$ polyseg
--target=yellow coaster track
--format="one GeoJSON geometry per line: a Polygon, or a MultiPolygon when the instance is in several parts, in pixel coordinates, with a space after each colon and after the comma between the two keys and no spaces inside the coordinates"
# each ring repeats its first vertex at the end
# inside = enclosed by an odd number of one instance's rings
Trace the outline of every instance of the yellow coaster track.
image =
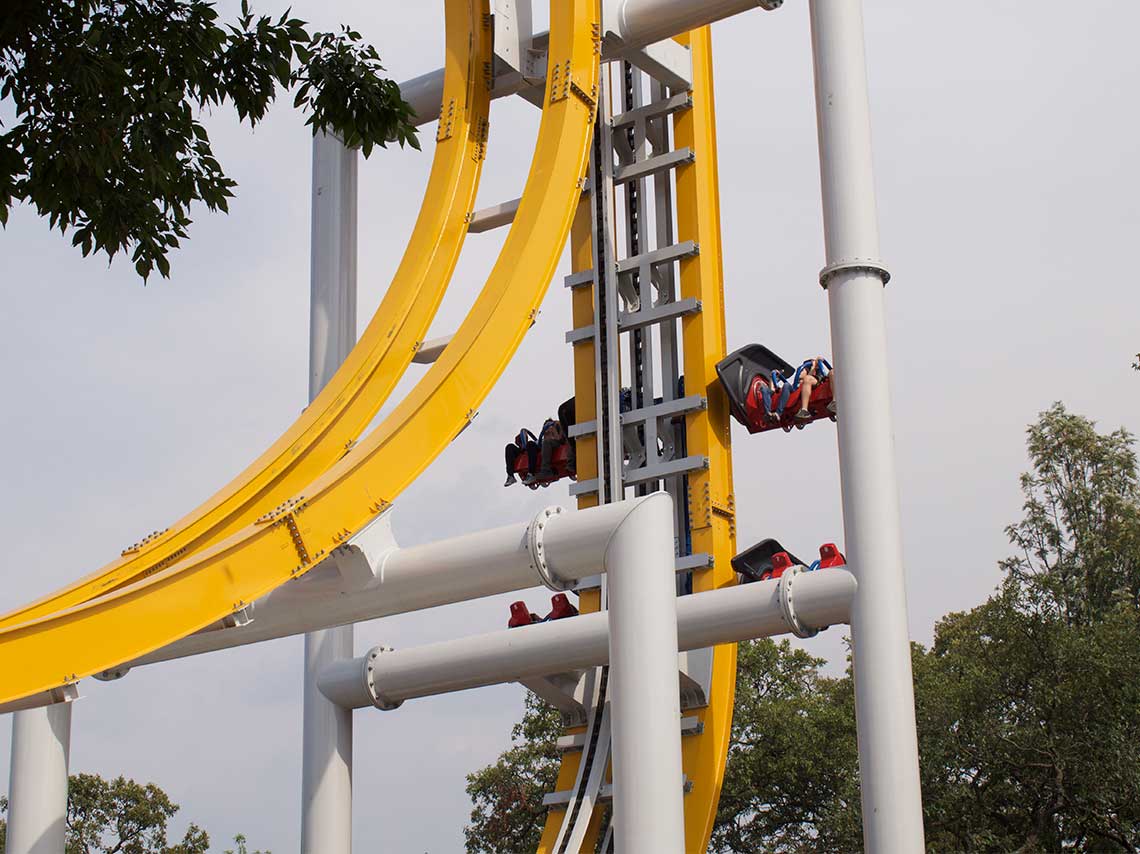
{"type": "Polygon", "coordinates": [[[0,630],[0,704],[56,687],[138,657],[212,623],[314,566],[321,558],[378,514],[461,432],[504,369],[532,323],[567,239],[587,160],[596,108],[600,54],[600,12],[597,0],[551,0],[548,85],[535,153],[518,212],[496,263],[477,301],[447,348],[412,392],[373,432],[303,491],[239,532],[136,583],[64,611],[0,630]]]}
{"type": "Polygon", "coordinates": [[[232,482],[169,529],[125,550],[120,558],[94,574],[1,618],[0,628],[6,628],[70,608],[152,574],[239,531],[267,509],[291,498],[342,456],[377,413],[409,365],[432,320],[446,290],[462,246],[480,177],[487,137],[490,82],[485,72],[491,57],[491,33],[487,22],[488,0],[445,0],[446,56],[442,109],[433,164],[420,213],[393,281],[361,339],[331,381],[289,430],[232,482]]]}
{"type": "MultiPolygon", "coordinates": [[[[726,340],[711,37],[707,26],[679,40],[690,45],[693,69],[693,106],[675,117],[674,129],[676,146],[693,148],[695,161],[677,171],[678,240],[693,239],[700,247],[700,255],[680,262],[681,296],[702,299],[703,310],[682,320],[685,375],[688,389],[704,389],[708,404],[707,410],[686,415],[688,452],[709,457],[708,471],[689,476],[689,504],[693,551],[712,554],[714,567],[694,575],[693,592],[701,592],[734,584],[737,578],[730,564],[736,550],[735,502],[732,476],[729,407],[714,366],[726,353],[726,340]]],[[[683,739],[683,768],[693,786],[685,800],[686,826],[686,851],[705,852],[714,823],[728,751],[735,692],[736,644],[716,646],[707,707],[697,712],[703,732],[683,739]]]]}
{"type": "MultiPolygon", "coordinates": [[[[709,468],[689,475],[689,514],[693,552],[712,555],[713,567],[694,573],[693,592],[702,592],[736,583],[730,561],[735,553],[735,519],[728,402],[717,379],[715,366],[726,350],[711,40],[707,26],[676,39],[692,49],[692,107],[676,114],[673,127],[676,148],[692,148],[694,162],[679,167],[676,175],[677,241],[693,240],[701,249],[698,255],[680,261],[680,298],[693,297],[701,301],[702,310],[682,319],[685,388],[706,395],[707,409],[686,415],[687,453],[709,458],[709,468]]],[[[736,644],[715,647],[707,707],[690,712],[701,724],[697,732],[682,739],[683,767],[691,788],[685,798],[685,852],[706,852],[719,800],[730,737],[736,673],[736,644]]],[[[593,342],[583,340],[574,347],[576,421],[596,419],[595,400],[596,367],[593,342]]],[[[572,240],[572,261],[575,272],[594,266],[589,202],[584,200],[577,211],[572,240]]],[[[573,329],[594,324],[594,298],[591,287],[577,288],[572,295],[573,329]]],[[[597,476],[596,434],[578,438],[578,478],[583,481],[597,476]]],[[[565,753],[555,787],[562,792],[574,788],[582,752],[565,753]]],[[[552,854],[565,814],[554,809],[548,815],[538,854],[552,854]]],[[[595,809],[581,852],[594,852],[603,823],[603,807],[595,809]]],[[[583,591],[581,611],[596,611],[599,607],[599,592],[583,591]]],[[[597,505],[596,492],[580,497],[579,508],[597,505]]]]}

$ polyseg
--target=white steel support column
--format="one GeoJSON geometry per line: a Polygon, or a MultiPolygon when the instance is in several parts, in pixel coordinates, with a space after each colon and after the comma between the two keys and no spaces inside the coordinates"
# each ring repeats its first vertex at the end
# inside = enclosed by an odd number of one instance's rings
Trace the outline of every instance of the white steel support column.
{"type": "Polygon", "coordinates": [[[610,671],[609,678],[612,727],[613,801],[616,850],[628,854],[684,854],[683,781],[679,721],[677,612],[673,544],[673,501],[667,493],[655,493],[647,497],[611,539],[604,560],[607,573],[610,671]]]}
{"type": "Polygon", "coordinates": [[[875,854],[923,851],[924,839],[914,705],[885,337],[884,288],[889,276],[879,257],[861,0],[810,0],[827,264],[820,278],[828,292],[837,387],[839,452],[847,555],[858,580],[851,621],[865,848],[875,854]]]}
{"type": "Polygon", "coordinates": [[[10,797],[6,843],[6,854],[64,854],[72,702],[64,702],[50,706],[17,712],[13,714],[10,780],[10,797]]]}
{"type": "MultiPolygon", "coordinates": [[[[311,294],[309,397],[314,399],[348,354],[356,338],[357,151],[346,149],[337,138],[320,133],[313,139],[312,186],[311,294]]],[[[353,655],[353,629],[351,625],[314,632],[305,636],[301,854],[351,854],[352,808],[352,713],[329,702],[317,688],[317,676],[322,667],[353,655]]]]}

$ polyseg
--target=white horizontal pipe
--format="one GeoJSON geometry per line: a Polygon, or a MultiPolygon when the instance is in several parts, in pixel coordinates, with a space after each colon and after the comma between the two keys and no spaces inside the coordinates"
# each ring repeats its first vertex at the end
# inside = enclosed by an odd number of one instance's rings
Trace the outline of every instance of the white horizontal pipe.
{"type": "Polygon", "coordinates": [[[131,666],[153,663],[388,616],[547,584],[559,590],[571,586],[579,579],[602,571],[604,551],[612,534],[641,502],[649,500],[648,496],[580,511],[564,512],[554,507],[530,521],[423,545],[393,550],[377,558],[369,557],[373,577],[361,587],[346,589],[333,566],[315,568],[307,576],[287,584],[254,603],[252,622],[244,626],[192,635],[126,665],[131,666]],[[548,580],[535,564],[531,542],[532,526],[543,525],[541,543],[548,570],[548,580]]]}
{"type": "Polygon", "coordinates": [[[437,120],[442,104],[444,70],[441,68],[400,83],[400,92],[402,99],[412,107],[415,125],[419,126],[437,120]]]}
{"type": "MultiPolygon", "coordinates": [[[[378,648],[365,656],[326,668],[319,677],[320,689],[335,702],[353,709],[377,704],[373,695],[392,708],[408,699],[521,680],[606,664],[609,657],[608,613],[598,612],[548,622],[395,651],[378,648]]],[[[780,581],[774,580],[730,587],[677,598],[678,650],[684,651],[748,639],[791,632],[780,606],[780,581]]],[[[848,622],[850,605],[856,589],[855,577],[845,569],[827,569],[795,576],[795,615],[802,624],[817,629],[848,622]]]]}
{"type": "MultiPolygon", "coordinates": [[[[641,47],[719,20],[760,7],[771,10],[779,7],[784,0],[623,0],[618,5],[617,15],[618,33],[626,47],[641,47]]],[[[605,2],[604,6],[614,5],[605,2]]]]}
{"type": "MultiPolygon", "coordinates": [[[[605,39],[602,46],[602,60],[608,61],[620,58],[628,52],[733,15],[759,7],[770,9],[778,8],[783,0],[607,0],[603,4],[603,21],[614,22],[616,40],[605,39]]],[[[443,94],[443,69],[438,69],[400,83],[401,97],[413,108],[415,125],[422,125],[438,119],[443,94]]],[[[495,87],[491,94],[493,98],[513,94],[518,90],[517,86],[495,87]]],[[[549,33],[539,33],[525,46],[547,43],[549,33]]]]}

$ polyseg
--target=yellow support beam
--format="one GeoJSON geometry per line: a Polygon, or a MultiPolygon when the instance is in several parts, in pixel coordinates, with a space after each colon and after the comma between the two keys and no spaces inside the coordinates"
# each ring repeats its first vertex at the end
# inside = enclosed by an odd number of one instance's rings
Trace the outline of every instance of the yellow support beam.
{"type": "MultiPolygon", "coordinates": [[[[736,550],[735,501],[733,487],[729,403],[715,373],[715,365],[726,353],[726,336],[711,36],[707,26],[677,39],[690,47],[693,70],[692,108],[678,113],[674,121],[675,147],[693,149],[694,161],[679,168],[676,175],[677,241],[693,240],[701,247],[699,255],[680,261],[680,296],[701,299],[702,311],[682,318],[685,388],[705,391],[708,409],[686,415],[687,453],[709,458],[709,469],[689,475],[689,508],[693,552],[713,555],[713,567],[694,574],[693,593],[734,585],[737,577],[730,564],[736,550]]],[[[693,787],[685,798],[686,852],[706,852],[716,814],[730,739],[736,676],[736,644],[715,647],[707,708],[695,712],[703,726],[701,733],[683,739],[683,768],[693,787]]]]}
{"type": "MultiPolygon", "coordinates": [[[[688,475],[692,552],[712,554],[714,567],[694,574],[694,593],[735,584],[731,561],[735,551],[735,518],[728,402],[717,379],[715,365],[726,354],[726,344],[711,41],[707,26],[676,39],[690,47],[693,67],[692,108],[679,112],[674,121],[674,144],[677,149],[688,147],[694,152],[693,162],[679,167],[676,174],[677,242],[691,240],[701,247],[699,255],[680,261],[680,298],[693,297],[701,301],[702,310],[682,320],[685,386],[707,394],[708,409],[686,415],[687,453],[709,458],[709,469],[688,475]]],[[[701,720],[701,732],[683,738],[683,770],[693,787],[685,798],[685,852],[706,851],[717,810],[730,737],[736,674],[736,644],[715,647],[707,708],[685,713],[701,720]]],[[[596,373],[592,340],[574,346],[576,417],[579,422],[595,418],[596,373]]],[[[589,204],[584,199],[574,226],[571,249],[574,272],[594,266],[589,204]]],[[[572,297],[573,329],[593,324],[593,285],[576,288],[572,297]]],[[[596,476],[596,435],[577,439],[578,478],[584,480],[596,476]]],[[[573,788],[582,753],[568,752],[563,757],[555,789],[563,791],[573,788]]],[[[565,814],[553,809],[548,815],[537,854],[551,854],[565,814]]],[[[581,851],[594,851],[600,831],[603,807],[596,809],[581,851]]],[[[584,613],[599,610],[599,594],[584,590],[580,608],[584,613]]],[[[578,499],[580,509],[597,503],[595,493],[578,499]]]]}
{"type": "MultiPolygon", "coordinates": [[[[575,421],[583,423],[597,418],[595,349],[592,338],[573,345],[575,404],[575,421]]],[[[581,197],[576,209],[571,232],[571,270],[575,273],[591,269],[595,264],[592,235],[592,196],[587,194],[581,197]]],[[[584,481],[597,477],[597,433],[576,438],[576,452],[577,480],[584,481]]],[[[572,328],[586,327],[594,322],[594,301],[595,285],[576,287],[572,292],[572,328]]],[[[575,785],[583,754],[580,750],[563,753],[554,791],[571,791],[575,785]]],[[[537,854],[552,854],[563,820],[565,810],[552,810],[548,812],[537,854]]],[[[600,610],[600,590],[596,588],[580,592],[579,612],[590,613],[600,610]]],[[[578,509],[598,506],[598,493],[590,493],[578,497],[578,509]]],[[[584,726],[567,729],[568,735],[586,732],[584,726]]]]}
{"type": "Polygon", "coordinates": [[[46,690],[139,657],[214,622],[307,570],[390,503],[463,430],[508,363],[530,327],[558,263],[580,195],[596,109],[600,51],[599,0],[551,0],[547,93],[534,158],[516,218],[486,285],[450,344],[417,386],[377,428],[300,494],[230,537],[139,582],[63,612],[0,631],[0,704],[46,690]]]}
{"type": "Polygon", "coordinates": [[[486,148],[490,87],[485,70],[491,60],[492,36],[488,22],[488,0],[445,0],[446,52],[443,102],[435,152],[424,200],[402,261],[376,313],[354,349],[327,386],[283,436],[226,487],[168,529],[124,550],[120,558],[84,579],[2,617],[0,628],[10,627],[69,608],[153,574],[239,531],[265,510],[286,501],[343,456],[375,416],[407,368],[428,329],[445,292],[467,233],[467,220],[473,208],[486,148]]]}

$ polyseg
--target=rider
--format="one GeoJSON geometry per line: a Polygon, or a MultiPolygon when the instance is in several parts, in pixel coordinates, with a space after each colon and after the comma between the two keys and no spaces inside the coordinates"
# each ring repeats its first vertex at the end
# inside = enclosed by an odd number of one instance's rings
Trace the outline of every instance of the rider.
{"type": "Polygon", "coordinates": [[[759,389],[766,418],[771,421],[780,421],[780,413],[786,400],[782,393],[785,388],[789,388],[787,382],[778,370],[773,370],[770,375],[758,374],[756,378],[760,385],[759,389]],[[773,411],[773,394],[778,392],[781,394],[779,406],[780,411],[773,411]]]}
{"type": "Polygon", "coordinates": [[[555,473],[552,468],[552,459],[554,450],[566,440],[566,436],[561,424],[557,419],[547,418],[544,422],[540,431],[541,465],[536,474],[532,468],[532,479],[555,479],[555,473]]]}
{"type": "MultiPolygon", "coordinates": [[[[779,383],[780,396],[774,414],[771,409],[770,398],[771,392],[762,386],[761,392],[768,417],[773,420],[778,420],[793,392],[800,390],[800,407],[795,416],[797,420],[808,420],[812,418],[808,405],[814,388],[821,382],[828,378],[832,371],[830,363],[820,355],[801,363],[792,377],[784,377],[777,371],[772,372],[772,382],[774,386],[779,383]]],[[[834,413],[835,405],[833,400],[827,408],[834,413]]]]}
{"type": "Polygon", "coordinates": [[[570,429],[576,422],[576,407],[575,398],[571,397],[560,405],[557,412],[559,421],[567,438],[569,446],[568,467],[571,471],[576,471],[576,443],[574,438],[570,436],[570,429]]]}
{"type": "Polygon", "coordinates": [[[538,471],[537,479],[553,479],[557,476],[552,467],[553,454],[559,446],[565,443],[569,446],[567,468],[575,471],[576,465],[574,441],[569,436],[569,427],[575,420],[574,398],[570,398],[558,407],[558,420],[548,418],[544,423],[540,434],[541,456],[541,467],[538,471]]]}
{"type": "Polygon", "coordinates": [[[537,459],[539,450],[538,441],[534,434],[528,429],[524,427],[519,432],[512,443],[505,446],[505,453],[506,479],[504,486],[509,486],[516,482],[515,473],[515,467],[519,456],[525,452],[528,457],[528,477],[532,477],[537,467],[537,459]]]}
{"type": "MultiPolygon", "coordinates": [[[[812,399],[812,391],[831,374],[831,363],[821,356],[817,356],[813,359],[808,359],[796,369],[796,374],[788,380],[780,391],[780,412],[782,412],[792,392],[799,389],[799,411],[795,414],[799,421],[806,421],[813,416],[807,407],[808,401],[812,399]]],[[[834,414],[834,399],[827,407],[834,414]]]]}

